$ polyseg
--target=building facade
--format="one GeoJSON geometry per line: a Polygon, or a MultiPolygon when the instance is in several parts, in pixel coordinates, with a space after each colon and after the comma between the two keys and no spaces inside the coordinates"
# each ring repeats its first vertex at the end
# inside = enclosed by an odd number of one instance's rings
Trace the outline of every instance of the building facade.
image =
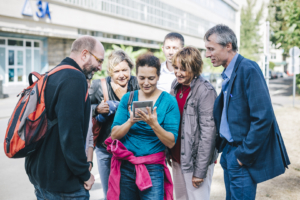
{"type": "Polygon", "coordinates": [[[226,24],[234,30],[239,38],[240,17],[239,16],[239,5],[232,0],[115,0],[49,0],[45,1],[37,0],[0,0],[0,76],[3,80],[4,86],[23,84],[27,84],[27,80],[28,74],[32,71],[45,72],[50,68],[56,65],[65,57],[69,55],[72,42],[81,35],[91,35],[97,37],[101,42],[108,43],[129,45],[154,49],[158,49],[162,43],[164,36],[170,32],[178,32],[184,35],[186,45],[192,45],[200,49],[205,49],[204,44],[203,37],[206,31],[213,26],[220,23],[226,24]]]}

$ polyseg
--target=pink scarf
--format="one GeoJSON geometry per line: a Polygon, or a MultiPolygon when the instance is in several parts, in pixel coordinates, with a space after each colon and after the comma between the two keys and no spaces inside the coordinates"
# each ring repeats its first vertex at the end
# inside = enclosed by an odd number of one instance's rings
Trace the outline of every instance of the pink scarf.
{"type": "Polygon", "coordinates": [[[165,162],[165,156],[164,152],[160,152],[155,154],[150,155],[141,157],[135,157],[133,153],[127,150],[125,146],[118,140],[112,140],[110,136],[105,142],[107,146],[107,151],[113,154],[111,161],[111,168],[108,185],[107,200],[119,200],[120,192],[120,182],[121,174],[120,170],[121,164],[121,160],[127,160],[135,165],[136,173],[136,184],[141,192],[151,187],[152,187],[152,182],[149,174],[145,165],[143,164],[160,164],[164,166],[164,172],[165,176],[164,185],[164,200],[173,200],[173,184],[169,170],[165,162]]]}

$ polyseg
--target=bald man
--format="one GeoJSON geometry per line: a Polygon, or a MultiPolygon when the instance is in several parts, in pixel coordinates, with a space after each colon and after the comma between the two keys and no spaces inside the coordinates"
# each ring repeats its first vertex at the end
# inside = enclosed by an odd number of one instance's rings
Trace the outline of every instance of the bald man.
{"type": "Polygon", "coordinates": [[[102,63],[104,58],[104,49],[102,44],[94,38],[90,36],[82,36],[73,42],[70,56],[64,59],[57,67],[64,65],[70,66],[75,69],[64,69],[50,76],[46,85],[45,94],[46,114],[48,119],[52,121],[57,119],[57,124],[52,127],[48,132],[41,147],[35,152],[26,158],[25,164],[26,172],[35,188],[35,193],[38,200],[47,199],[71,199],[84,200],[89,199],[89,192],[94,182],[94,177],[89,170],[89,165],[85,152],[85,144],[90,116],[90,103],[89,96],[86,100],[86,95],[88,87],[86,79],[90,79],[96,71],[101,70],[102,63]]]}

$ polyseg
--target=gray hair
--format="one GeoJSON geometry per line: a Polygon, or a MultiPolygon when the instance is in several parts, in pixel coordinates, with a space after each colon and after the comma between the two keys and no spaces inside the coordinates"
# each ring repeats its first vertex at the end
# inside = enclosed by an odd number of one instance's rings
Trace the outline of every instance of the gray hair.
{"type": "Polygon", "coordinates": [[[82,36],[77,39],[72,43],[71,52],[80,52],[84,50],[85,49],[89,51],[93,51],[96,45],[97,40],[94,37],[86,35],[84,36],[82,36]]]}
{"type": "Polygon", "coordinates": [[[207,31],[204,37],[204,40],[209,41],[210,41],[209,38],[211,35],[216,34],[217,38],[217,43],[223,46],[224,47],[229,43],[233,44],[232,45],[232,49],[234,52],[238,51],[237,40],[235,33],[227,26],[222,24],[218,24],[207,31]]]}

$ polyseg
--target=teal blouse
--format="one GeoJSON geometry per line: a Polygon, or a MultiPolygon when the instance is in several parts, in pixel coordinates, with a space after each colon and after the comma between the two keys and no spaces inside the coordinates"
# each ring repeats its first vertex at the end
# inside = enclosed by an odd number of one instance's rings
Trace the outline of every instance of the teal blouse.
{"type": "MultiPolygon", "coordinates": [[[[149,125],[143,121],[138,121],[132,126],[127,134],[120,140],[125,146],[129,151],[133,152],[135,156],[144,156],[154,154],[165,150],[165,146],[159,139],[149,125]]],[[[155,104],[154,107],[157,107],[157,118],[158,122],[163,129],[173,134],[176,142],[177,139],[180,120],[180,114],[177,102],[175,98],[166,92],[162,92],[155,104]]],[[[118,125],[123,125],[130,117],[127,106],[130,93],[131,92],[127,92],[122,98],[115,116],[113,124],[111,128],[118,125]]],[[[138,89],[134,93],[133,101],[138,101],[138,89]]]]}

